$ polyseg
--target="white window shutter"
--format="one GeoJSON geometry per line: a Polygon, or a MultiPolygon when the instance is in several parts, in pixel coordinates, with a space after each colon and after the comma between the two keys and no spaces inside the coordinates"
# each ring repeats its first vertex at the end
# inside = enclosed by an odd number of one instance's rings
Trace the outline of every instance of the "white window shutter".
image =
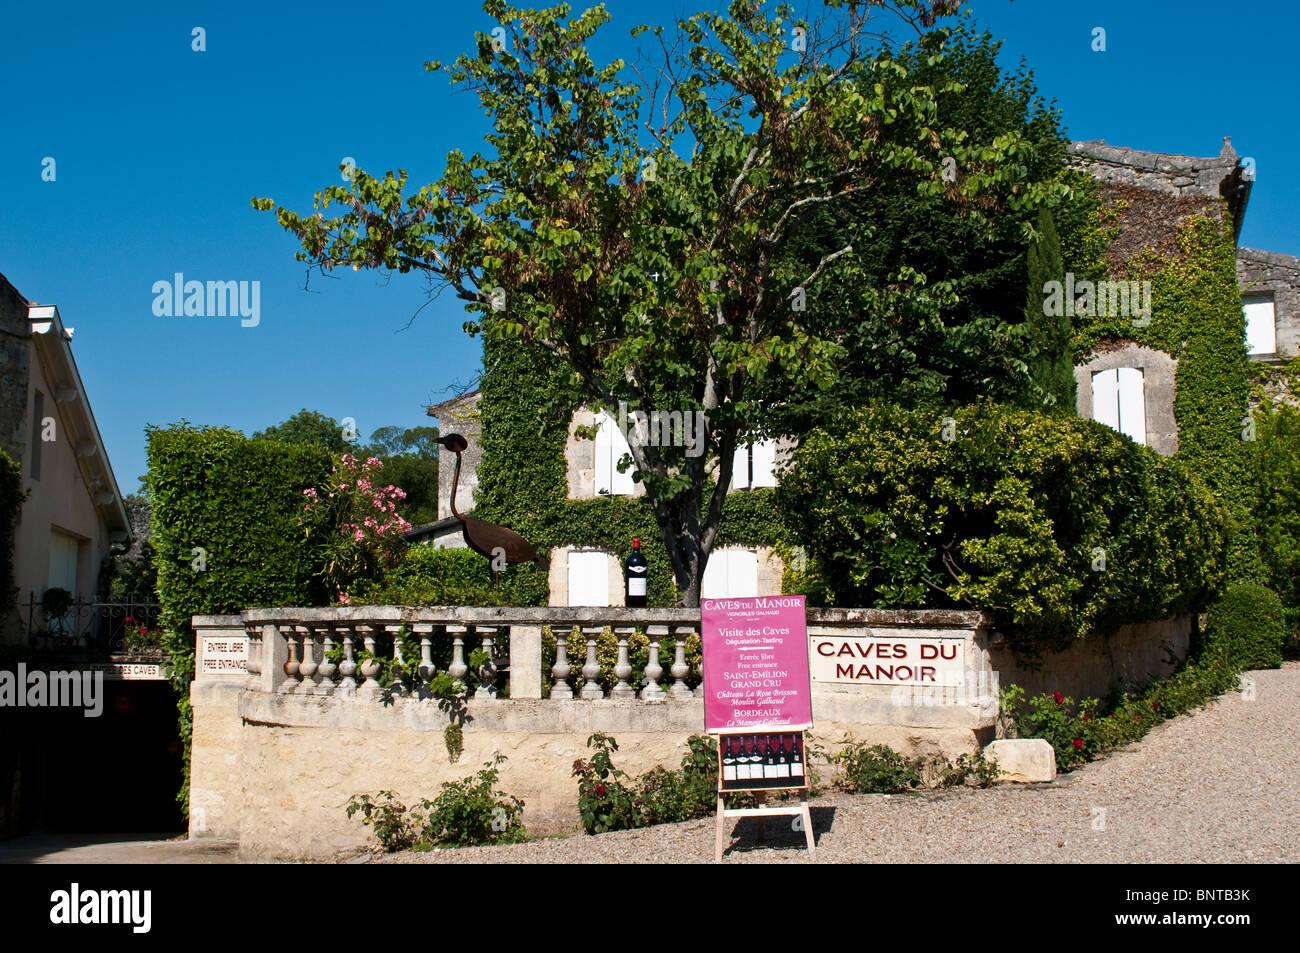
{"type": "Polygon", "coordinates": [[[1137,368],[1118,368],[1117,373],[1117,387],[1119,398],[1119,424],[1118,429],[1139,444],[1146,444],[1144,380],[1143,370],[1137,368]]]}
{"type": "Polygon", "coordinates": [[[598,496],[611,494],[613,490],[612,472],[613,436],[616,432],[616,423],[607,413],[601,413],[597,419],[598,429],[595,440],[594,481],[595,494],[598,496]]]}
{"type": "Polygon", "coordinates": [[[629,443],[611,417],[610,424],[612,448],[611,461],[611,474],[612,490],[615,495],[633,495],[635,491],[635,483],[632,475],[635,469],[635,463],[630,463],[626,471],[620,472],[618,466],[623,457],[631,455],[629,443]]]}
{"type": "Polygon", "coordinates": [[[1247,350],[1250,355],[1270,355],[1276,353],[1276,323],[1274,302],[1270,300],[1260,300],[1246,301],[1243,306],[1246,324],[1247,350]]]}
{"type": "Polygon", "coordinates": [[[1092,373],[1092,403],[1093,419],[1119,431],[1119,399],[1117,373],[1115,369],[1092,373]]]}
{"type": "Polygon", "coordinates": [[[756,597],[758,593],[758,566],[757,553],[750,551],[731,551],[728,569],[728,597],[743,598],[756,597]]]}
{"type": "Polygon", "coordinates": [[[753,471],[753,488],[778,486],[775,474],[776,445],[773,439],[754,443],[752,449],[753,471]]]}
{"type": "Polygon", "coordinates": [[[609,593],[608,555],[600,552],[568,552],[568,606],[585,606],[606,607],[610,606],[609,593]]]}
{"type": "Polygon", "coordinates": [[[701,584],[701,598],[723,598],[727,596],[727,570],[730,553],[723,551],[714,551],[709,558],[701,584]]]}
{"type": "Polygon", "coordinates": [[[748,445],[742,445],[736,449],[733,458],[733,471],[731,485],[731,489],[750,489],[749,466],[750,449],[748,445]]]}
{"type": "Polygon", "coordinates": [[[756,552],[740,550],[726,550],[713,552],[706,567],[701,586],[701,598],[733,598],[754,597],[758,596],[758,561],[756,552]]]}

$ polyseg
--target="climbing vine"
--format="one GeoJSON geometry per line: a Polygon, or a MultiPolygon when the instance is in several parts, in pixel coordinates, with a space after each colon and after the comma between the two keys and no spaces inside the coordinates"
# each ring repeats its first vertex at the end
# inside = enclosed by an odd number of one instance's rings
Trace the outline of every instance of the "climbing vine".
{"type": "Polygon", "coordinates": [[[1152,310],[1148,325],[1135,325],[1131,315],[1085,317],[1076,332],[1075,357],[1081,362],[1103,342],[1125,340],[1166,352],[1177,359],[1174,410],[1179,432],[1177,456],[1198,474],[1226,512],[1228,540],[1227,571],[1229,584],[1262,581],[1262,570],[1253,519],[1259,501],[1252,476],[1248,440],[1248,396],[1250,388],[1242,308],[1236,277],[1235,250],[1230,219],[1220,221],[1198,216],[1179,228],[1179,257],[1165,258],[1146,253],[1127,261],[1128,280],[1151,280],[1152,310]]]}

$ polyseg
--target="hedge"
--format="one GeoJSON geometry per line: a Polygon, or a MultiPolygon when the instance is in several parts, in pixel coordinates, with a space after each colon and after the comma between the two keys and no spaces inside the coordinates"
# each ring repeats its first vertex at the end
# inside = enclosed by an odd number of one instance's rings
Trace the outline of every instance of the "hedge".
{"type": "Polygon", "coordinates": [[[13,582],[13,552],[15,523],[24,498],[22,489],[21,468],[5,451],[0,450],[0,619],[13,607],[16,591],[13,582]]]}
{"type": "Polygon", "coordinates": [[[1290,406],[1273,407],[1267,397],[1255,416],[1257,438],[1253,445],[1256,483],[1259,506],[1256,512],[1256,529],[1268,584],[1282,599],[1287,615],[1287,629],[1293,639],[1300,631],[1300,411],[1290,406]]]}
{"type": "Polygon", "coordinates": [[[169,428],[147,427],[148,492],[151,503],[151,528],[164,642],[173,662],[171,682],[179,694],[180,732],[184,750],[185,778],[177,799],[188,813],[191,714],[188,688],[194,672],[194,639],[190,623],[192,615],[233,613],[245,608],[324,604],[318,579],[318,559],[297,522],[303,508],[303,490],[328,478],[333,459],[325,447],[249,439],[233,429],[201,427],[182,422],[169,428]]]}
{"type": "Polygon", "coordinates": [[[1243,669],[1259,669],[1278,668],[1282,663],[1282,648],[1285,636],[1283,604],[1277,593],[1263,586],[1242,585],[1231,588],[1209,608],[1205,638],[1207,649],[1221,651],[1233,666],[1243,669]]]}
{"type": "Polygon", "coordinates": [[[333,458],[325,447],[250,439],[235,430],[180,424],[167,429],[147,428],[148,485],[152,505],[151,520],[163,624],[174,629],[188,629],[191,615],[235,612],[248,607],[324,604],[315,576],[318,569],[315,551],[305,543],[298,521],[303,509],[303,490],[328,479],[333,458]]]}
{"type": "Polygon", "coordinates": [[[1221,511],[1201,483],[1177,460],[1166,459],[1097,422],[985,404],[943,411],[875,404],[852,413],[829,429],[813,431],[798,451],[776,494],[790,531],[814,561],[832,604],[861,606],[927,608],[965,607],[992,610],[1017,650],[1030,657],[1062,648],[1074,638],[1203,608],[1221,585],[1225,553],[1221,511]]]}

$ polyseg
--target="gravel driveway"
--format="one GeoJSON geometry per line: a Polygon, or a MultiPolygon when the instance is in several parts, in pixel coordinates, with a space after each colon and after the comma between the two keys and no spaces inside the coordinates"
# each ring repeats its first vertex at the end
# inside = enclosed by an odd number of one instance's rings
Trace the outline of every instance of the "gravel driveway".
{"type": "MultiPolygon", "coordinates": [[[[1300,665],[1290,661],[1283,670],[1248,673],[1255,681],[1254,701],[1235,691],[1204,709],[1161,724],[1140,742],[1046,785],[1000,785],[993,789],[896,796],[834,794],[811,802],[819,862],[974,863],[1274,863],[1300,860],[1300,665]]],[[[602,835],[547,839],[527,844],[376,856],[376,863],[712,863],[714,819],[602,835]]],[[[752,819],[733,822],[724,863],[808,863],[803,836],[779,818],[772,818],[765,843],[757,843],[752,819]]]]}

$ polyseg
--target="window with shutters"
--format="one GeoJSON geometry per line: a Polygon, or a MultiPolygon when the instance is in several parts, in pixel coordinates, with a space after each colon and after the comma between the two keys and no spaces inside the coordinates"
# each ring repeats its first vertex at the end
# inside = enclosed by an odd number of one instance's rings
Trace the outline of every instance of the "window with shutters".
{"type": "Polygon", "coordinates": [[[1117,368],[1092,373],[1092,400],[1093,418],[1128,436],[1138,443],[1146,445],[1146,418],[1144,372],[1139,368],[1117,368]]]}
{"type": "Polygon", "coordinates": [[[733,470],[731,490],[774,487],[778,484],[775,473],[776,445],[772,439],[738,447],[733,458],[733,470]]]}
{"type": "Polygon", "coordinates": [[[756,552],[745,550],[716,550],[710,555],[701,584],[701,598],[733,598],[754,597],[758,596],[758,557],[756,552]]]}
{"type": "Polygon", "coordinates": [[[601,552],[568,552],[568,606],[585,606],[610,607],[608,554],[601,552]]]}
{"type": "Polygon", "coordinates": [[[1276,338],[1276,322],[1275,305],[1272,298],[1256,297],[1243,299],[1243,309],[1245,317],[1248,354],[1252,356],[1270,356],[1276,354],[1277,349],[1276,338]]]}
{"type": "Polygon", "coordinates": [[[627,440],[620,431],[616,419],[603,412],[597,416],[598,429],[595,441],[594,480],[595,492],[598,496],[635,495],[635,484],[632,478],[633,467],[629,466],[624,472],[619,472],[618,466],[621,459],[631,453],[627,440]]]}

